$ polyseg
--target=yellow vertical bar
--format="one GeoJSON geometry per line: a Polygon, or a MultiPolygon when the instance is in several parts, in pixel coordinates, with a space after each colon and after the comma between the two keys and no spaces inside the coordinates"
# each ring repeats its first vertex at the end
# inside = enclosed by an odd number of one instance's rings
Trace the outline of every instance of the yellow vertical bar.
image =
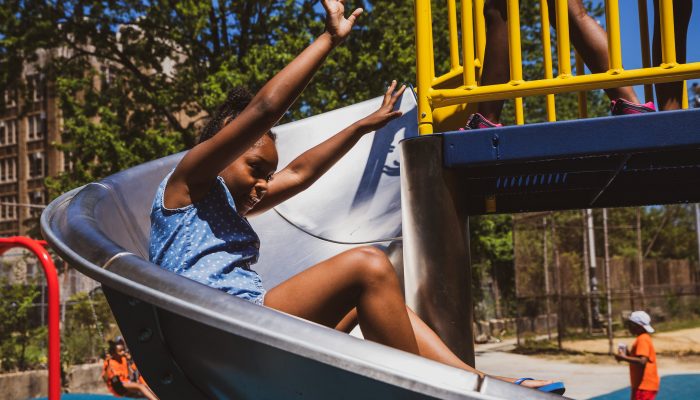
{"type": "Polygon", "coordinates": [[[429,35],[429,56],[431,60],[429,66],[430,64],[430,71],[431,79],[434,79],[436,75],[435,73],[434,46],[433,25],[432,12],[428,13],[429,25],[429,30],[428,28],[429,35]]]}
{"type": "MultiPolygon", "coordinates": [[[[587,95],[585,91],[578,91],[578,112],[579,118],[587,118],[587,95]]],[[[582,58],[578,52],[575,52],[576,70],[576,74],[577,76],[585,74],[584,63],[582,58]]]]}
{"type": "MultiPolygon", "coordinates": [[[[549,79],[553,78],[552,57],[551,43],[550,28],[549,13],[547,0],[540,0],[540,10],[543,50],[544,72],[544,78],[549,79]]],[[[547,119],[550,123],[556,121],[555,100],[554,95],[550,94],[546,96],[546,107],[547,119]]]]}
{"type": "Polygon", "coordinates": [[[522,65],[520,39],[520,32],[519,9],[518,0],[508,0],[508,5],[507,9],[508,15],[508,25],[509,47],[510,69],[511,81],[522,82],[522,65]]]}
{"type": "Polygon", "coordinates": [[[431,53],[430,32],[432,28],[430,14],[431,13],[430,0],[415,0],[416,42],[416,57],[418,112],[418,125],[420,134],[429,134],[433,133],[433,122],[432,111],[429,96],[433,77],[431,73],[431,64],[433,60],[433,54],[431,53]]]}
{"type": "Polygon", "coordinates": [[[687,85],[687,81],[684,80],[683,83],[682,103],[681,105],[682,109],[687,109],[689,106],[688,92],[687,85]]]}
{"type": "Polygon", "coordinates": [[[448,5],[447,3],[448,11],[449,37],[451,70],[455,70],[460,66],[459,59],[459,47],[458,42],[457,21],[456,0],[448,0],[448,5]]]}
{"type": "Polygon", "coordinates": [[[621,49],[620,32],[619,9],[618,0],[605,0],[606,12],[606,19],[608,42],[609,64],[609,69],[614,73],[620,72],[622,69],[622,62],[621,49]]]}
{"type": "Polygon", "coordinates": [[[567,0],[555,0],[556,15],[557,37],[557,42],[559,65],[559,76],[571,76],[571,70],[570,47],[569,34],[568,11],[567,0]]]}
{"type": "MultiPolygon", "coordinates": [[[[640,33],[640,37],[642,61],[643,68],[649,68],[651,64],[648,19],[648,15],[647,0],[638,0],[638,9],[640,33]]],[[[645,102],[649,102],[653,101],[653,90],[651,85],[648,84],[644,85],[645,102]]]]}
{"type": "MultiPolygon", "coordinates": [[[[508,27],[510,72],[511,84],[518,84],[523,81],[522,72],[522,65],[520,35],[519,0],[507,0],[508,27]]],[[[522,98],[515,98],[515,109],[516,123],[521,126],[524,122],[523,107],[522,98]]]]}
{"type": "Polygon", "coordinates": [[[514,99],[516,123],[518,125],[523,125],[524,123],[523,97],[519,97],[514,99]]]}
{"type": "Polygon", "coordinates": [[[475,69],[475,59],[473,19],[472,10],[473,12],[472,0],[462,0],[462,14],[461,12],[462,20],[462,40],[463,62],[463,80],[465,86],[476,86],[475,69]]]}
{"type": "Polygon", "coordinates": [[[675,38],[674,33],[673,0],[659,0],[659,7],[661,31],[662,57],[662,67],[668,68],[674,66],[676,63],[675,38]]]}
{"type": "Polygon", "coordinates": [[[476,46],[477,52],[476,57],[479,61],[479,74],[478,79],[480,79],[483,68],[483,64],[486,44],[486,31],[484,13],[484,0],[474,0],[474,21],[476,37],[476,46]]]}

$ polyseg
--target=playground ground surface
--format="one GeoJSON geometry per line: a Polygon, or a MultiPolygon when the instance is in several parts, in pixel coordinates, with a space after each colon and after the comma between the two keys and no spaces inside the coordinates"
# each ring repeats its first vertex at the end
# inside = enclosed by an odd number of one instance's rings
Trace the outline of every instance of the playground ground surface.
{"type": "MultiPolygon", "coordinates": [[[[673,331],[656,333],[652,336],[655,348],[657,353],[666,354],[693,354],[700,355],[700,327],[696,328],[684,329],[673,331]]],[[[590,340],[564,341],[563,347],[568,350],[596,353],[607,353],[608,349],[608,338],[599,338],[590,340]]],[[[634,338],[629,335],[624,337],[614,337],[614,348],[617,348],[617,343],[625,343],[629,345],[633,342],[634,338]]]]}
{"type": "MultiPolygon", "coordinates": [[[[629,399],[629,374],[627,365],[616,362],[612,357],[607,355],[608,345],[607,337],[590,340],[564,341],[564,348],[574,353],[530,355],[524,355],[511,353],[515,348],[515,339],[509,339],[502,342],[477,346],[476,366],[487,373],[509,376],[560,380],[565,382],[567,389],[566,396],[577,399],[614,400],[629,399]]],[[[700,327],[659,333],[652,336],[658,354],[658,367],[662,380],[658,399],[697,399],[697,395],[700,391],[700,327]]],[[[615,348],[619,342],[631,344],[633,337],[615,337],[615,348]]]]}
{"type": "MultiPolygon", "coordinates": [[[[515,348],[515,339],[508,339],[502,342],[476,346],[476,367],[490,374],[518,377],[528,377],[559,380],[565,382],[567,389],[566,396],[575,399],[612,400],[629,400],[629,373],[626,365],[615,361],[612,357],[607,355],[608,344],[607,337],[589,340],[565,341],[564,346],[570,353],[556,354],[526,355],[511,353],[515,348]]],[[[692,328],[654,334],[653,339],[657,350],[660,354],[658,358],[659,372],[662,378],[659,399],[697,399],[697,395],[700,391],[700,328],[692,328]]],[[[66,400],[105,400],[115,398],[107,395],[71,395],[61,397],[66,400]]],[[[631,344],[633,337],[615,337],[615,346],[620,342],[631,344]]]]}

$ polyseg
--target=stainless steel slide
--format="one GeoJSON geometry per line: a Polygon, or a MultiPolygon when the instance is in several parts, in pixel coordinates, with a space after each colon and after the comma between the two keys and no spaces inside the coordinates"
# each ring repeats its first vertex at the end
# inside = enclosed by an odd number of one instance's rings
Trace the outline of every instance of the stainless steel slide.
{"type": "MultiPolygon", "coordinates": [[[[144,376],[161,399],[427,399],[560,398],[488,378],[480,381],[479,376],[375,343],[369,342],[266,308],[257,306],[164,270],[148,262],[149,211],[158,184],[183,155],[178,154],[132,168],[63,195],[51,203],[40,219],[44,235],[60,256],[83,273],[101,282],[114,314],[144,376]]],[[[405,114],[377,133],[365,136],[352,151],[310,189],[251,222],[262,241],[260,261],[254,266],[269,288],[308,267],[346,249],[365,244],[375,245],[387,252],[402,276],[401,205],[398,141],[417,134],[415,99],[407,94],[400,105],[405,114]]],[[[376,109],[381,99],[375,99],[276,128],[281,167],[308,148],[376,109]]]]}

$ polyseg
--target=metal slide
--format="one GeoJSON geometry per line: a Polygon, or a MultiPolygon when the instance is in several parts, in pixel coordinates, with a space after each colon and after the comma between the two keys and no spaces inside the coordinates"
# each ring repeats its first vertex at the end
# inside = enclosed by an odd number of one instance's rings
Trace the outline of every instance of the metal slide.
{"type": "MultiPolygon", "coordinates": [[[[183,154],[178,154],[132,168],[65,194],[51,203],[40,219],[44,236],[63,259],[85,274],[101,282],[113,312],[144,376],[161,399],[426,399],[561,398],[488,378],[481,381],[477,375],[345,334],[264,307],[260,307],[169,272],[148,262],[149,212],[157,185],[183,154]]],[[[414,97],[405,95],[400,106],[405,115],[375,134],[365,136],[353,150],[311,188],[264,215],[250,219],[262,242],[260,261],[254,267],[269,288],[308,267],[346,249],[365,244],[375,245],[387,252],[402,277],[401,203],[398,141],[416,134],[416,109],[414,97]]],[[[303,151],[378,108],[379,98],[276,128],[281,167],[303,151]]]]}

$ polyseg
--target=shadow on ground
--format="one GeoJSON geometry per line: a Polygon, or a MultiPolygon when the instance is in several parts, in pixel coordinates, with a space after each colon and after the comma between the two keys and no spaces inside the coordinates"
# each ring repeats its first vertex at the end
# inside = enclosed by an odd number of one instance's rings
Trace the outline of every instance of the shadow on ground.
{"type": "MultiPolygon", "coordinates": [[[[672,375],[661,377],[660,389],[656,399],[662,400],[667,399],[679,400],[697,399],[700,393],[700,374],[682,374],[678,375],[672,375]]],[[[630,397],[630,388],[628,387],[613,392],[592,398],[591,400],[628,400],[630,397]]]]}

